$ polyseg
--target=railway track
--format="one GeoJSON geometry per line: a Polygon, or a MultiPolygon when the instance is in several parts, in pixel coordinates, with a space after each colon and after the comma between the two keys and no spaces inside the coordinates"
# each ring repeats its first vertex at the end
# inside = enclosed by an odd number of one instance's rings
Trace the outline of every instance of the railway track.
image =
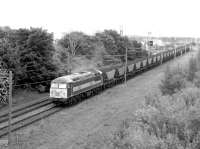
{"type": "MultiPolygon", "coordinates": [[[[43,98],[43,99],[19,106],[20,107],[14,107],[12,113],[12,122],[11,120],[12,128],[11,126],[12,130],[13,131],[28,125],[32,123],[48,116],[52,114],[61,110],[61,108],[60,107],[56,107],[50,100],[47,100],[50,98],[43,98]]],[[[0,138],[8,134],[8,111],[6,111],[2,113],[0,115],[0,138]]]]}

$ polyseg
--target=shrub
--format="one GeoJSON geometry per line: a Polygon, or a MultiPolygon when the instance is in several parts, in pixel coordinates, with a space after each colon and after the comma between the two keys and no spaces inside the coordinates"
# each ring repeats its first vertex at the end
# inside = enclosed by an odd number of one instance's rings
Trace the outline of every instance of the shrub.
{"type": "Polygon", "coordinates": [[[198,71],[195,73],[195,77],[193,81],[193,82],[196,87],[200,88],[200,71],[198,71]]]}
{"type": "Polygon", "coordinates": [[[195,77],[195,73],[197,72],[197,60],[194,58],[190,58],[189,63],[188,74],[187,78],[189,81],[193,81],[195,77]]]}
{"type": "Polygon", "coordinates": [[[140,128],[143,132],[148,133],[148,135],[154,136],[159,140],[163,140],[159,142],[166,148],[192,148],[196,149],[200,143],[200,139],[199,135],[200,129],[200,100],[200,92],[198,88],[185,88],[178,92],[172,96],[153,96],[146,98],[145,106],[141,109],[137,110],[134,121],[140,128]]]}
{"type": "Polygon", "coordinates": [[[161,83],[159,87],[162,94],[165,95],[167,94],[170,95],[174,94],[175,92],[180,90],[185,87],[186,82],[184,74],[180,68],[171,69],[170,67],[167,67],[165,71],[165,75],[163,80],[161,80],[161,83]]]}

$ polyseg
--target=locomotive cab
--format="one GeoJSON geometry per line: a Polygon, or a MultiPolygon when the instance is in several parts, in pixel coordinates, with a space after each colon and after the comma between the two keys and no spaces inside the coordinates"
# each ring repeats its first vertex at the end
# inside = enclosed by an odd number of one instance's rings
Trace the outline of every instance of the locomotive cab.
{"type": "Polygon", "coordinates": [[[67,78],[63,77],[59,77],[61,78],[58,78],[54,80],[51,82],[50,95],[51,98],[66,98],[70,95],[68,95],[69,91],[68,91],[70,87],[70,82],[72,82],[65,79],[67,78]]]}
{"type": "Polygon", "coordinates": [[[70,97],[75,96],[79,94],[88,90],[90,90],[102,84],[103,81],[101,76],[102,76],[100,71],[94,70],[86,70],[88,71],[84,71],[75,73],[57,78],[51,82],[50,94],[50,98],[53,98],[54,101],[63,101],[70,97]]]}

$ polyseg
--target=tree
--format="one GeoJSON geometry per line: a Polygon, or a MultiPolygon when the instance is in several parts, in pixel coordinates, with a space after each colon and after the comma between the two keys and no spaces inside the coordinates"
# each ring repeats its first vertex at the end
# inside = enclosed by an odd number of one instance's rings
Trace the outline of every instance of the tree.
{"type": "Polygon", "coordinates": [[[115,41],[115,39],[109,34],[107,33],[109,32],[103,31],[105,32],[97,33],[95,34],[96,38],[101,41],[104,45],[105,49],[106,50],[108,54],[112,55],[116,55],[117,53],[117,47],[115,41]]]}
{"type": "MultiPolygon", "coordinates": [[[[52,60],[54,49],[55,51],[53,44],[53,34],[47,32],[47,31],[40,28],[32,28],[28,29],[21,29],[17,30],[16,35],[16,47],[18,48],[20,61],[21,70],[22,74],[19,74],[18,81],[16,82],[20,83],[18,84],[39,82],[53,79],[56,75],[55,73],[56,68],[52,60]]],[[[49,80],[49,82],[41,83],[42,84],[46,86],[48,86],[50,82],[49,80]]],[[[32,85],[30,86],[35,87],[37,88],[39,84],[35,84],[37,85],[32,85]]]]}
{"type": "Polygon", "coordinates": [[[104,32],[98,33],[97,32],[95,36],[100,39],[99,40],[103,42],[105,49],[108,53],[108,54],[113,55],[119,55],[114,57],[118,59],[120,59],[123,63],[125,60],[125,53],[127,47],[128,53],[128,60],[134,60],[136,57],[135,53],[138,52],[142,53],[141,48],[141,44],[134,40],[130,40],[127,36],[122,36],[114,30],[104,30],[104,32]],[[120,55],[122,56],[119,56],[120,55]]]}
{"type": "Polygon", "coordinates": [[[15,46],[15,39],[14,41],[15,35],[15,30],[12,30],[8,27],[4,28],[0,28],[0,59],[1,67],[5,68],[3,69],[8,69],[12,70],[12,71],[16,69],[16,67],[18,67],[19,62],[17,53],[18,53],[17,49],[15,48],[16,44],[15,46]]]}
{"type": "Polygon", "coordinates": [[[72,32],[68,34],[67,34],[57,42],[59,43],[57,44],[61,45],[64,50],[64,53],[67,53],[68,67],[69,73],[71,73],[72,66],[71,65],[73,57],[77,54],[75,53],[79,53],[81,52],[81,48],[84,42],[84,39],[86,35],[82,34],[84,33],[78,32],[72,32]]]}

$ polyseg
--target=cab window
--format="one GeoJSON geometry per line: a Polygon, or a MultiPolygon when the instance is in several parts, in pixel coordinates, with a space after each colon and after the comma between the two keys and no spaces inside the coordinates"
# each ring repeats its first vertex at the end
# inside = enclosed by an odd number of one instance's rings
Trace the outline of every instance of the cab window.
{"type": "Polygon", "coordinates": [[[63,89],[61,88],[67,88],[67,84],[59,84],[59,88],[63,89]]]}
{"type": "Polygon", "coordinates": [[[58,84],[56,83],[52,83],[51,86],[51,88],[58,88],[58,84]]]}

